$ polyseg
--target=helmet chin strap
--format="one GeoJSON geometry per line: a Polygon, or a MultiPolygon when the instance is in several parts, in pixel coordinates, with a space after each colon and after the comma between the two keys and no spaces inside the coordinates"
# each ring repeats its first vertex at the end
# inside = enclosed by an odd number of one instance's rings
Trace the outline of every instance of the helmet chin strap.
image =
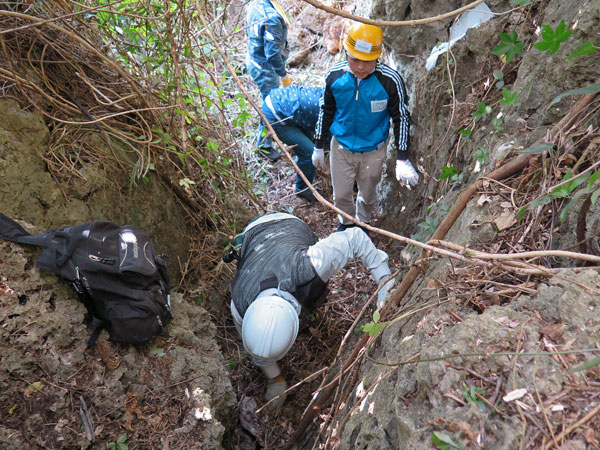
{"type": "Polygon", "coordinates": [[[277,288],[269,288],[262,291],[258,294],[255,301],[261,297],[275,295],[285,300],[292,305],[296,312],[300,317],[301,310],[301,306],[294,296],[290,293],[283,289],[281,289],[282,282],[279,282],[277,288]]]}
{"type": "MultiPolygon", "coordinates": [[[[279,281],[278,283],[277,290],[277,295],[283,298],[285,298],[283,294],[282,293],[281,287],[283,283],[283,281],[279,281]]],[[[288,292],[286,291],[285,291],[286,293],[288,292]]],[[[283,280],[286,281],[288,280],[283,280]]]]}

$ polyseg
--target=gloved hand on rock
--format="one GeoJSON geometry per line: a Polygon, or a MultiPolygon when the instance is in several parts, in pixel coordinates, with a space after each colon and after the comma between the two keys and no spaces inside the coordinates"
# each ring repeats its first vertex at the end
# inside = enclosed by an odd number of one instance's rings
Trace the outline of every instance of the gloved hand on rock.
{"type": "Polygon", "coordinates": [[[419,179],[419,175],[412,165],[409,160],[397,160],[395,169],[396,179],[404,185],[409,185],[409,184],[413,186],[417,185],[419,179]]]}
{"type": "Polygon", "coordinates": [[[327,169],[325,161],[324,149],[315,147],[313,151],[311,159],[312,159],[312,162],[316,169],[321,170],[321,171],[326,173],[327,169]]]}
{"type": "Polygon", "coordinates": [[[386,282],[381,288],[378,293],[377,304],[377,309],[383,309],[388,300],[388,294],[390,290],[394,285],[395,284],[395,280],[393,277],[392,279],[386,282]]]}
{"type": "Polygon", "coordinates": [[[266,391],[265,396],[265,400],[268,401],[276,399],[268,405],[267,409],[271,412],[275,411],[282,406],[286,398],[285,390],[287,389],[287,385],[284,377],[280,375],[274,378],[268,378],[266,391]]]}

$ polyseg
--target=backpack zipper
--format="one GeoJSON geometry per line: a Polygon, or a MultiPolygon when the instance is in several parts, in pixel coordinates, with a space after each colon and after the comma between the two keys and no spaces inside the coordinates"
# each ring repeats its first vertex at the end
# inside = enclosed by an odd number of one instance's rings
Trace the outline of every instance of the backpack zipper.
{"type": "Polygon", "coordinates": [[[98,262],[102,264],[112,265],[115,263],[115,259],[113,258],[98,257],[98,256],[89,254],[88,257],[93,261],[98,262]]]}

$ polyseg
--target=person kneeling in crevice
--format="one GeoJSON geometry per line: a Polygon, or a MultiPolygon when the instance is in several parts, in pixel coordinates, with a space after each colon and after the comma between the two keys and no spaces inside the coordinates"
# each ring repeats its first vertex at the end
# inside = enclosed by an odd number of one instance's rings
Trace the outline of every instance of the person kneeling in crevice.
{"type": "Polygon", "coordinates": [[[324,303],[327,292],[327,281],[355,258],[359,258],[378,284],[384,284],[378,294],[377,307],[383,308],[388,291],[393,285],[393,278],[385,283],[391,272],[388,263],[388,256],[383,250],[378,250],[363,230],[357,227],[335,232],[320,241],[304,221],[295,216],[284,213],[274,213],[257,218],[245,228],[239,252],[236,274],[230,288],[232,297],[230,306],[235,325],[242,338],[244,347],[251,357],[254,364],[261,368],[267,380],[265,399],[269,401],[278,397],[268,408],[273,411],[281,407],[285,400],[286,382],[277,361],[284,357],[296,340],[299,327],[299,315],[303,308],[310,311],[324,303]]]}

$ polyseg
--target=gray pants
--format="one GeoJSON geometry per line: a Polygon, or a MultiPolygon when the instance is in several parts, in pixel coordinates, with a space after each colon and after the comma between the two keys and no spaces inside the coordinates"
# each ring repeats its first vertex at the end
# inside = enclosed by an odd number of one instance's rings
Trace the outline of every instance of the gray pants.
{"type": "MultiPolygon", "coordinates": [[[[360,222],[369,223],[378,203],[376,192],[376,187],[381,179],[383,166],[386,156],[387,140],[379,145],[376,150],[365,153],[354,153],[343,148],[336,139],[332,137],[330,159],[334,205],[351,216],[355,216],[360,222]],[[353,189],[355,180],[358,186],[358,194],[355,208],[353,197],[353,189]]],[[[338,215],[339,221],[344,224],[353,223],[341,215],[338,215]]]]}

